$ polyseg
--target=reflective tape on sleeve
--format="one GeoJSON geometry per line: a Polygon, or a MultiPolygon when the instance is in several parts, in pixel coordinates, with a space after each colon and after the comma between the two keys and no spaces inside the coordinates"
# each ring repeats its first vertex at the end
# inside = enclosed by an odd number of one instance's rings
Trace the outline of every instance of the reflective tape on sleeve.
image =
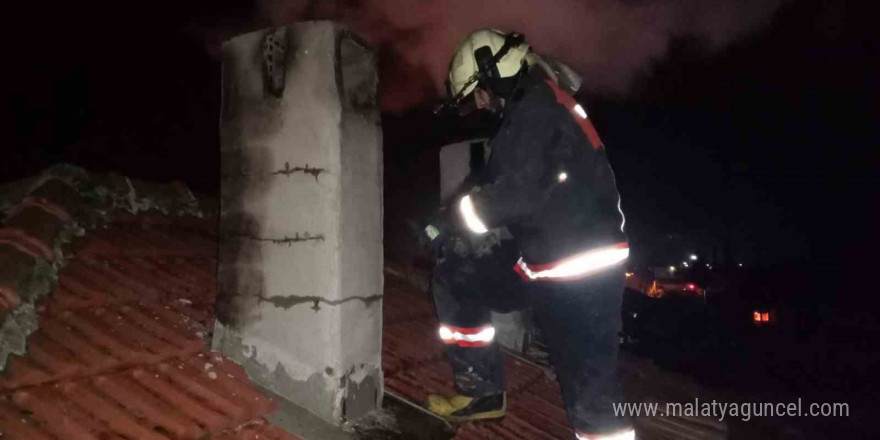
{"type": "Polygon", "coordinates": [[[488,232],[488,229],[483,222],[477,215],[472,201],[469,195],[465,195],[461,200],[459,204],[459,210],[466,225],[471,231],[477,234],[482,234],[488,232]]]}
{"type": "Polygon", "coordinates": [[[449,344],[455,344],[462,347],[481,347],[490,345],[494,339],[495,333],[495,328],[491,325],[486,325],[479,327],[458,327],[445,324],[441,324],[439,330],[439,334],[444,343],[449,344]]]}
{"type": "Polygon", "coordinates": [[[552,263],[537,265],[530,265],[520,258],[513,269],[524,278],[532,281],[545,279],[550,280],[567,280],[576,279],[590,275],[600,270],[614,265],[628,258],[629,254],[628,244],[624,242],[610,246],[589,250],[552,263]]]}

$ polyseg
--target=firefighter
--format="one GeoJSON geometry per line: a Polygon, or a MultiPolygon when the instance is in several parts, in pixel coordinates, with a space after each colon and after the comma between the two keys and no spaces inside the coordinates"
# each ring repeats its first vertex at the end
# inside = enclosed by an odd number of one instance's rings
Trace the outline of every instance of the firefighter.
{"type": "Polygon", "coordinates": [[[425,232],[439,256],[430,287],[440,323],[439,336],[446,345],[454,376],[455,396],[430,395],[426,407],[434,413],[455,421],[499,418],[505,414],[506,402],[503,365],[489,313],[493,310],[531,307],[546,338],[551,361],[559,379],[567,413],[579,439],[635,439],[630,419],[614,415],[612,404],[623,400],[616,374],[625,262],[629,252],[615,179],[601,141],[584,108],[573,97],[580,79],[562,64],[555,64],[531,51],[521,35],[481,29],[467,38],[452,59],[449,75],[450,108],[476,107],[499,115],[500,127],[490,142],[491,153],[487,166],[472,188],[457,196],[449,207],[433,218],[425,232]],[[514,241],[497,240],[501,228],[513,235],[514,241]],[[493,252],[473,251],[486,248],[487,239],[493,252]]]}

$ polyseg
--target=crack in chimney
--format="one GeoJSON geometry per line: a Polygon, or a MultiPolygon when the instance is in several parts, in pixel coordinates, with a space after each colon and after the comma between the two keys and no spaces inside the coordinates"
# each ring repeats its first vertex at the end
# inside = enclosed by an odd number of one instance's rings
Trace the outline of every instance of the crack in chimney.
{"type": "Polygon", "coordinates": [[[286,235],[282,238],[273,238],[259,237],[247,234],[226,234],[226,236],[248,239],[253,241],[268,242],[275,244],[292,246],[292,244],[297,243],[311,241],[319,241],[323,242],[325,238],[323,234],[315,235],[314,236],[307,232],[304,232],[302,237],[298,231],[292,238],[286,235]]]}
{"type": "Polygon", "coordinates": [[[298,166],[291,168],[289,162],[285,162],[284,168],[277,171],[271,173],[271,175],[283,175],[287,177],[295,173],[299,172],[311,175],[315,178],[316,182],[318,181],[318,177],[321,173],[326,172],[326,169],[320,168],[311,167],[307,164],[303,167],[298,166]]]}
{"type": "Polygon", "coordinates": [[[276,307],[282,308],[286,310],[299,304],[310,303],[314,304],[310,308],[316,312],[321,310],[320,305],[322,303],[331,306],[336,306],[353,301],[360,301],[364,303],[365,307],[376,301],[381,299],[384,295],[378,294],[369,296],[359,296],[351,297],[339,300],[329,300],[325,298],[316,296],[302,296],[292,295],[284,296],[276,295],[268,297],[260,295],[259,298],[261,302],[268,302],[272,304],[276,307]]]}

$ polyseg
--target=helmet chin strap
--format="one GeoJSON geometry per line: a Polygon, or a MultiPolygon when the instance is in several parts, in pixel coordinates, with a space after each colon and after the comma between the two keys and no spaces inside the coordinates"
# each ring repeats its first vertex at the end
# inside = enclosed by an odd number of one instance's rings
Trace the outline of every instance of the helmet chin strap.
{"type": "Polygon", "coordinates": [[[508,53],[511,48],[519,46],[525,42],[525,36],[519,33],[511,33],[506,36],[505,41],[501,48],[494,56],[494,61],[496,64],[508,53]]]}
{"type": "Polygon", "coordinates": [[[439,114],[459,105],[465,96],[465,92],[470,86],[479,81],[480,75],[479,70],[469,79],[457,94],[450,99],[442,102],[434,108],[433,112],[435,115],[439,114]]]}

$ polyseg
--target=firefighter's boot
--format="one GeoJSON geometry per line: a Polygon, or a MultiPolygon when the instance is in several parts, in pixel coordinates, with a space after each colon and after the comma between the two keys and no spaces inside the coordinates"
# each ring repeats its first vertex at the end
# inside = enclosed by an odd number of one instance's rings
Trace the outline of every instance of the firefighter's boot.
{"type": "Polygon", "coordinates": [[[504,417],[506,410],[506,392],[474,398],[458,394],[450,396],[446,396],[435,394],[429,395],[426,406],[428,410],[438,415],[451,421],[461,421],[494,419],[504,417]]]}

